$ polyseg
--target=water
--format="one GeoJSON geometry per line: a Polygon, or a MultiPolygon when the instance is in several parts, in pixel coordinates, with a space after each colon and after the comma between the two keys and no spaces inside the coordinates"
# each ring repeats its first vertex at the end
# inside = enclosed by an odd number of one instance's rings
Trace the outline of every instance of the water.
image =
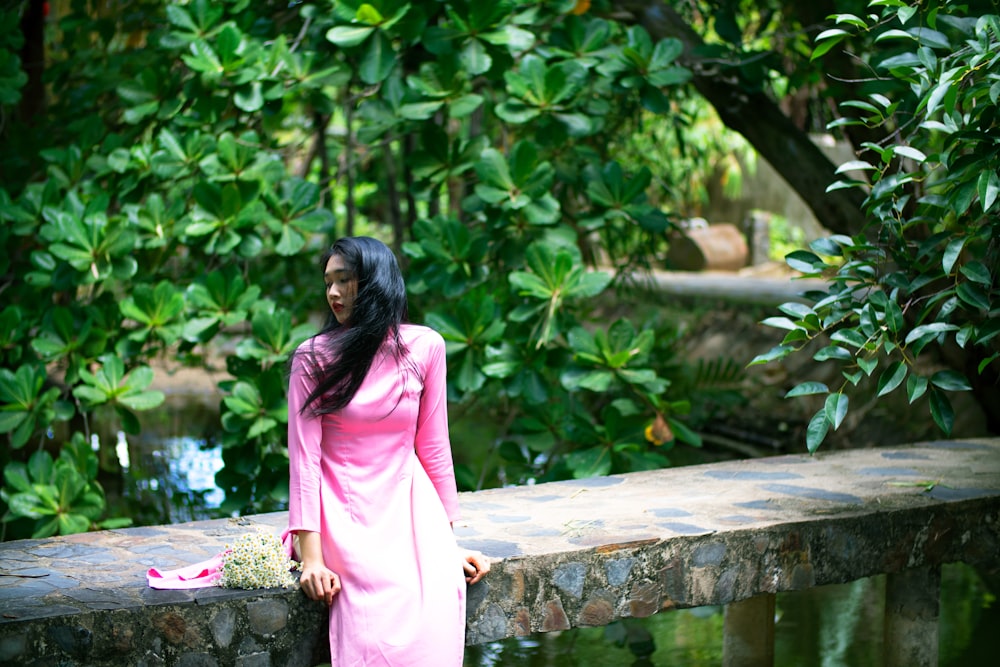
{"type": "Polygon", "coordinates": [[[170,396],[160,409],[141,414],[142,432],[137,436],[130,436],[112,427],[102,437],[115,442],[112,466],[120,469],[120,483],[107,485],[110,515],[127,515],[132,517],[137,525],[161,525],[216,518],[220,515],[218,510],[225,498],[224,492],[215,485],[214,476],[223,466],[221,446],[215,440],[220,428],[218,407],[201,397],[170,396]]]}
{"type": "MultiPolygon", "coordinates": [[[[127,507],[138,525],[176,523],[216,517],[224,497],[214,483],[214,474],[222,467],[221,448],[213,440],[220,427],[217,407],[202,399],[172,396],[161,409],[143,415],[143,433],[131,438],[113,429],[104,435],[122,472],[120,487],[108,496],[113,510],[127,507]]],[[[464,667],[668,667],[673,666],[698,667],[722,664],[723,614],[721,608],[708,607],[659,613],[647,619],[628,619],[603,628],[586,628],[515,638],[467,649],[464,667]]],[[[778,595],[776,604],[775,665],[782,667],[879,667],[881,660],[884,601],[884,576],[778,595]]],[[[940,621],[940,664],[944,667],[993,667],[996,663],[1000,607],[974,569],[958,564],[943,567],[940,621]]]]}
{"type": "MultiPolygon", "coordinates": [[[[713,667],[722,664],[723,612],[719,607],[662,612],[646,619],[632,619],[603,628],[589,628],[510,639],[467,649],[464,667],[713,667]]],[[[882,647],[885,577],[879,576],[839,585],[825,586],[776,596],[775,663],[776,667],[879,667],[883,664],[882,647]]],[[[997,664],[997,630],[1000,626],[1000,604],[987,589],[975,570],[960,563],[942,567],[942,591],[939,624],[939,664],[943,667],[992,667],[997,664]]]]}
{"type": "Polygon", "coordinates": [[[467,648],[464,667],[553,667],[668,666],[707,667],[721,664],[723,615],[720,608],[713,607],[660,613],[645,619],[626,619],[603,628],[582,628],[561,632],[545,633],[467,648]]]}

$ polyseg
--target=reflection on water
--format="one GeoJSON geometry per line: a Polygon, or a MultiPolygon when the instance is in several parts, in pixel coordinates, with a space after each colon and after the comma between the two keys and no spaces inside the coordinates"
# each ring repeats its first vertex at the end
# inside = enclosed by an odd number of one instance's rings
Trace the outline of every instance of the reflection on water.
{"type": "Polygon", "coordinates": [[[849,584],[817,588],[814,594],[783,594],[779,596],[776,612],[775,665],[813,665],[820,667],[850,666],[855,667],[875,667],[881,664],[882,634],[884,607],[884,577],[874,577],[849,584]],[[814,661],[804,662],[802,656],[814,656],[814,661]]]}
{"type": "Polygon", "coordinates": [[[626,619],[602,628],[580,628],[563,632],[543,633],[467,648],[463,667],[618,667],[674,666],[697,667],[712,667],[721,664],[723,615],[719,607],[662,612],[646,619],[626,619]]]}
{"type": "Polygon", "coordinates": [[[221,428],[218,407],[200,396],[175,396],[169,396],[161,408],[140,414],[142,429],[138,436],[128,436],[109,423],[102,437],[115,441],[114,462],[121,471],[119,484],[107,489],[111,514],[131,515],[136,525],[172,524],[219,517],[218,509],[224,500],[224,492],[215,485],[215,474],[223,467],[221,447],[216,437],[221,428]]]}
{"type": "Polygon", "coordinates": [[[163,504],[171,524],[207,518],[211,518],[224,499],[224,492],[215,485],[214,476],[222,468],[221,447],[215,446],[203,439],[182,436],[165,438],[154,443],[153,448],[137,447],[142,460],[140,467],[123,471],[127,480],[132,482],[126,486],[126,497],[151,498],[159,494],[170,500],[163,504]]]}
{"type": "MultiPolygon", "coordinates": [[[[716,607],[662,612],[646,619],[632,619],[603,628],[584,628],[565,632],[536,634],[525,638],[514,638],[467,649],[464,667],[647,667],[712,667],[722,664],[723,611],[716,607]],[[622,642],[623,635],[634,640],[622,642]],[[640,650],[629,650],[629,643],[640,650]]],[[[842,584],[777,595],[775,634],[775,667],[881,667],[885,577],[879,576],[842,584]]],[[[992,667],[997,664],[998,632],[1000,625],[1000,606],[973,568],[960,564],[943,566],[939,633],[939,664],[943,667],[992,667]]]]}

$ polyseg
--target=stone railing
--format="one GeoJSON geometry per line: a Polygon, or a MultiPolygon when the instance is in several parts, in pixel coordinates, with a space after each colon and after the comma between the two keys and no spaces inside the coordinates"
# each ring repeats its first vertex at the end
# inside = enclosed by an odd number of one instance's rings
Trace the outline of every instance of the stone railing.
{"type": "MultiPolygon", "coordinates": [[[[467,643],[476,644],[539,632],[604,625],[623,617],[644,617],[667,609],[726,604],[724,654],[729,665],[769,665],[773,659],[774,594],[887,573],[885,665],[937,665],[937,598],[939,565],[960,561],[996,569],[1000,562],[1000,439],[924,443],[911,446],[749,460],[462,494],[463,520],[455,526],[461,545],[481,550],[495,560],[489,577],[469,590],[467,643]]],[[[0,665],[154,666],[273,665],[310,667],[328,660],[324,609],[295,590],[243,591],[213,588],[177,592],[147,589],[144,574],[150,566],[170,568],[205,560],[257,524],[281,532],[285,514],[0,543],[0,665]]]]}

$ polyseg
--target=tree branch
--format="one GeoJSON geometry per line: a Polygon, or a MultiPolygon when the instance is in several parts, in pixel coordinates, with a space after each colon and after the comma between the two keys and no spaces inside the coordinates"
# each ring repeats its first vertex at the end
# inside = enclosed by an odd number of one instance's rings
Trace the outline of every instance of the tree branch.
{"type": "MultiPolygon", "coordinates": [[[[743,87],[736,70],[720,71],[696,54],[705,43],[674,9],[661,1],[626,0],[617,4],[617,9],[627,12],[631,20],[645,28],[655,40],[671,37],[679,39],[685,47],[680,62],[694,72],[693,85],[713,106],[726,126],[742,134],[801,197],[814,213],[821,224],[832,232],[853,235],[860,233],[865,225],[865,217],[861,208],[864,196],[856,189],[843,189],[828,193],[826,189],[835,179],[835,166],[804,132],[797,127],[765,93],[743,87]]],[[[618,14],[619,19],[628,21],[628,17],[618,14]]]]}

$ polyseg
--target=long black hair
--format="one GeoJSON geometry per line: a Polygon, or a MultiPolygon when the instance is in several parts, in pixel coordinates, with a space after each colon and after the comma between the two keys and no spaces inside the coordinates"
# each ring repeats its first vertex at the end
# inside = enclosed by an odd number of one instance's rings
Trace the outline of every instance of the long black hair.
{"type": "Polygon", "coordinates": [[[364,380],[383,344],[387,344],[387,352],[400,359],[407,351],[399,333],[399,326],[408,319],[406,289],[398,263],[392,251],[382,242],[370,237],[344,237],[335,242],[320,258],[320,273],[325,273],[330,257],[340,256],[356,281],[356,295],[347,321],[341,325],[331,311],[323,329],[313,340],[313,345],[323,344],[325,354],[317,355],[314,348],[307,365],[317,384],[301,408],[303,413],[309,408],[316,415],[334,412],[346,406],[353,398],[364,380]]]}

